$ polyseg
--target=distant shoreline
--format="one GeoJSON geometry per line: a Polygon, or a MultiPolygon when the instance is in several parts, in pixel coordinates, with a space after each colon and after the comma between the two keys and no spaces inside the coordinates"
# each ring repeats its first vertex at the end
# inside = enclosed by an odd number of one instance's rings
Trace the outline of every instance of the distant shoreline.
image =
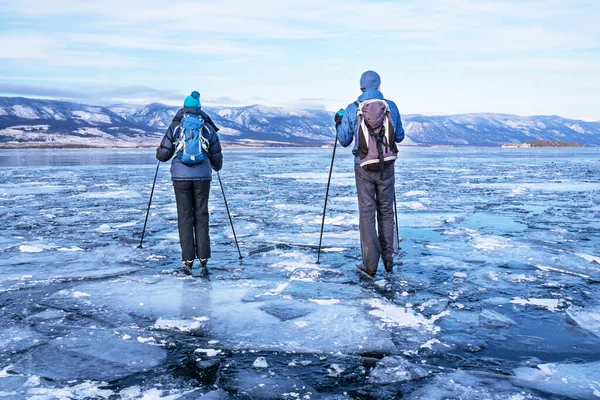
{"type": "MultiPolygon", "coordinates": [[[[8,144],[4,143],[0,143],[0,150],[4,149],[8,150],[13,149],[37,149],[41,150],[48,149],[154,149],[158,147],[158,143],[155,145],[117,145],[107,146],[93,145],[71,144],[60,144],[46,143],[42,144],[38,143],[25,143],[12,143],[8,144]]],[[[222,144],[222,148],[249,148],[247,149],[256,148],[258,149],[263,148],[283,148],[306,147],[310,147],[319,148],[323,146],[321,144],[312,146],[306,145],[291,144],[281,145],[273,145],[255,146],[235,144],[222,144]]]]}
{"type": "MultiPolygon", "coordinates": [[[[95,145],[67,144],[47,143],[43,144],[37,143],[27,143],[0,143],[0,150],[19,150],[26,149],[39,150],[62,149],[66,150],[71,149],[99,150],[106,149],[119,149],[128,150],[138,149],[142,150],[149,149],[155,149],[158,145],[119,145],[105,146],[95,145]]],[[[251,149],[282,148],[319,148],[332,150],[334,145],[317,144],[313,145],[288,143],[279,145],[271,144],[259,146],[235,144],[222,144],[222,148],[251,149]]],[[[399,150],[412,148],[444,150],[451,149],[474,149],[478,148],[485,149],[490,149],[495,148],[499,149],[508,148],[501,146],[453,145],[438,145],[421,144],[413,145],[399,146],[399,150]]],[[[555,149],[590,148],[594,148],[594,146],[583,146],[536,146],[526,147],[514,146],[507,147],[516,149],[525,150],[546,149],[551,148],[555,149]]]]}

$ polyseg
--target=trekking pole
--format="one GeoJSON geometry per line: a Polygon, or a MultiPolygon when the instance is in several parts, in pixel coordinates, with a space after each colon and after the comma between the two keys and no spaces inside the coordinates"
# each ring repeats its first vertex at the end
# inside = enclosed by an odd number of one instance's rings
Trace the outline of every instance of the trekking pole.
{"type": "Polygon", "coordinates": [[[398,228],[398,219],[397,206],[395,188],[394,191],[394,205],[395,219],[396,235],[397,239],[397,243],[398,253],[400,250],[400,240],[398,228]]]}
{"type": "Polygon", "coordinates": [[[139,246],[136,248],[143,249],[142,243],[143,243],[144,236],[147,222],[149,214],[151,203],[155,186],[159,167],[160,163],[160,161],[158,161],[155,174],[152,188],[149,201],[146,215],[140,242],[139,246]]]}
{"type": "Polygon", "coordinates": [[[317,264],[320,264],[320,253],[322,242],[323,231],[326,212],[326,209],[331,178],[335,155],[338,138],[337,128],[336,133],[333,151],[330,168],[325,198],[322,220],[319,243],[317,264]]]}
{"type": "Polygon", "coordinates": [[[222,191],[223,197],[227,212],[230,222],[236,245],[239,255],[239,259],[241,260],[243,259],[239,246],[233,224],[229,209],[224,190],[222,182],[220,176],[219,172],[217,170],[217,174],[220,186],[222,191]]]}

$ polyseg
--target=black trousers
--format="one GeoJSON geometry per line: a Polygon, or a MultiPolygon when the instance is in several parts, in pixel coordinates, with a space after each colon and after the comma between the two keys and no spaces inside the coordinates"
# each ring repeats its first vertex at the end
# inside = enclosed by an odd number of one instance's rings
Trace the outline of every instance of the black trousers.
{"type": "Polygon", "coordinates": [[[180,244],[182,252],[182,260],[189,260],[210,258],[211,253],[209,231],[209,220],[208,205],[211,181],[209,180],[190,180],[188,181],[173,181],[174,190],[176,199],[180,244]]]}

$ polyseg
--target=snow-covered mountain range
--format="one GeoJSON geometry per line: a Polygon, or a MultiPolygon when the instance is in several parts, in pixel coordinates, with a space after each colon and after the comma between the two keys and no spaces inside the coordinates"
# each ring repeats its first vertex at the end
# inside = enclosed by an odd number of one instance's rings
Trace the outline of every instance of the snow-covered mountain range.
{"type": "MultiPolygon", "coordinates": [[[[145,106],[127,105],[116,105],[104,107],[62,101],[33,99],[16,97],[0,97],[0,147],[39,146],[82,146],[115,147],[156,146],[178,108],[157,103],[145,106]]],[[[404,115],[403,122],[407,136],[404,145],[452,145],[497,146],[506,143],[517,143],[539,139],[576,142],[592,146],[600,146],[600,122],[586,122],[554,116],[538,116],[526,117],[502,114],[464,114],[447,116],[404,115]]],[[[315,145],[332,144],[335,133],[333,127],[333,113],[328,111],[296,109],[252,105],[244,107],[203,107],[221,129],[219,133],[223,144],[252,146],[315,145]]]]}

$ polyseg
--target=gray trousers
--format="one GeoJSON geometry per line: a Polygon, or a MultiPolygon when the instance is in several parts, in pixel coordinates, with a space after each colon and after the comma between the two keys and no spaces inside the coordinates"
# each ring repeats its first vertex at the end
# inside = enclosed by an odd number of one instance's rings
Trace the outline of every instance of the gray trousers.
{"type": "Polygon", "coordinates": [[[355,179],[357,191],[359,210],[359,225],[363,265],[367,271],[376,272],[378,267],[380,256],[383,260],[385,265],[392,265],[395,246],[394,195],[395,174],[393,163],[384,170],[383,179],[381,179],[379,171],[369,171],[355,164],[355,179]]]}
{"type": "Polygon", "coordinates": [[[211,181],[209,180],[191,180],[187,181],[173,181],[177,208],[178,224],[178,228],[182,253],[182,260],[193,260],[196,258],[210,258],[211,254],[209,231],[209,218],[208,205],[211,181]]]}

